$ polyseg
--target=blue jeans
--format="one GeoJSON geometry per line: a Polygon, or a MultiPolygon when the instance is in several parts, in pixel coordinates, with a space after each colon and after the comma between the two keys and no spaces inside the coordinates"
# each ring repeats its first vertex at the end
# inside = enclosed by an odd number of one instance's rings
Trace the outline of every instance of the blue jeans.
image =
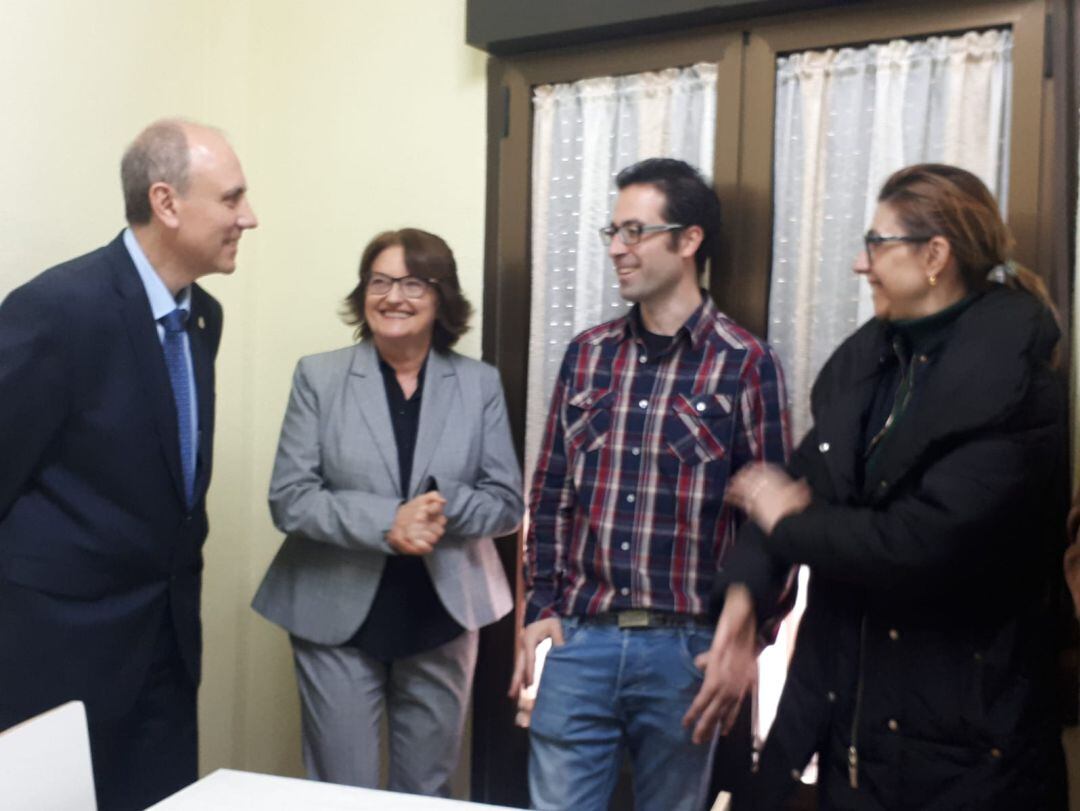
{"type": "Polygon", "coordinates": [[[637,811],[701,811],[709,785],[712,745],[694,745],[680,721],[701,686],[703,675],[694,664],[694,657],[710,647],[712,631],[692,624],[672,628],[620,629],[615,626],[579,622],[579,618],[563,618],[564,646],[552,647],[547,656],[530,724],[529,786],[532,808],[548,811],[606,811],[617,780],[624,751],[629,751],[637,811]]]}

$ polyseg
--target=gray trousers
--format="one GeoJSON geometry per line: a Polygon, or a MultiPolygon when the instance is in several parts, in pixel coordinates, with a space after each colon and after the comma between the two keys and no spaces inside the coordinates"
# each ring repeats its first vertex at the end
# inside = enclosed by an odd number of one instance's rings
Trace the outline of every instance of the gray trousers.
{"type": "Polygon", "coordinates": [[[303,758],[309,779],[378,789],[380,770],[380,725],[385,711],[389,730],[389,790],[432,796],[449,797],[451,776],[457,765],[477,654],[478,631],[467,631],[442,647],[386,664],[350,646],[325,646],[291,636],[302,711],[303,758]]]}

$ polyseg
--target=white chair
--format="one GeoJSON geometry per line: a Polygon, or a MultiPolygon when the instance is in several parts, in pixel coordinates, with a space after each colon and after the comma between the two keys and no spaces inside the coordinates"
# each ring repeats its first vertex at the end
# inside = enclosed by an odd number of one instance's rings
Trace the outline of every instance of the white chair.
{"type": "Polygon", "coordinates": [[[71,701],[0,733],[0,805],[7,811],[97,811],[85,707],[81,701],[71,701]]]}

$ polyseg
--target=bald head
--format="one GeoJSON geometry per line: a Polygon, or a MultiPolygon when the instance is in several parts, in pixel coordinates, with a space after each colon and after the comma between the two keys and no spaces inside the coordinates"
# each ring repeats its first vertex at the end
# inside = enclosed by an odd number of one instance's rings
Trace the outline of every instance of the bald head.
{"type": "Polygon", "coordinates": [[[186,194],[189,187],[192,139],[200,140],[211,134],[221,137],[215,129],[181,119],[164,119],[153,123],[142,131],[124,153],[121,163],[121,176],[126,218],[131,225],[144,225],[150,222],[152,214],[149,191],[153,183],[166,182],[181,195],[186,194]]]}

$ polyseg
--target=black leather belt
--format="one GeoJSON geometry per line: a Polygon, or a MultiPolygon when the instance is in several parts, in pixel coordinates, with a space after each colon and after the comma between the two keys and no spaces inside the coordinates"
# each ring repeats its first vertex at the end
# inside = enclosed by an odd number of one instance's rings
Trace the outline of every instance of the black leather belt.
{"type": "Polygon", "coordinates": [[[601,625],[615,625],[621,629],[682,627],[688,625],[711,628],[714,624],[707,615],[678,613],[645,609],[630,609],[618,611],[602,612],[594,615],[582,616],[580,622],[601,625]]]}

